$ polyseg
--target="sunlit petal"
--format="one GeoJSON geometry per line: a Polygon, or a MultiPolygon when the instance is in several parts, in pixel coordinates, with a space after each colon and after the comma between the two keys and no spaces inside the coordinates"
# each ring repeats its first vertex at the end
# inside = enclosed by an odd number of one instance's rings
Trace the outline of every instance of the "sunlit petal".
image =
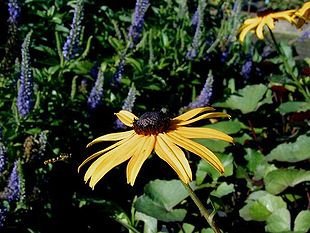
{"type": "Polygon", "coordinates": [[[184,152],[177,146],[170,141],[168,137],[164,134],[158,134],[157,139],[155,145],[155,152],[159,157],[165,161],[173,168],[180,178],[184,183],[189,183],[192,179],[192,174],[188,161],[185,156],[184,152]]]}
{"type": "Polygon", "coordinates": [[[230,118],[230,115],[227,114],[222,112],[211,112],[213,113],[208,113],[204,114],[192,119],[187,121],[183,121],[179,123],[176,124],[179,126],[186,125],[196,122],[200,120],[211,118],[226,117],[230,118]]]}
{"type": "Polygon", "coordinates": [[[199,156],[204,159],[212,165],[219,173],[223,174],[224,172],[224,168],[220,160],[207,148],[198,143],[195,142],[180,135],[174,131],[172,131],[167,133],[172,142],[185,149],[199,156]]]}
{"type": "Polygon", "coordinates": [[[175,131],[176,132],[186,138],[204,138],[209,139],[207,138],[214,139],[218,139],[223,140],[228,142],[233,143],[233,138],[230,136],[220,131],[214,129],[202,127],[177,127],[175,131]]]}
{"type": "Polygon", "coordinates": [[[119,113],[115,113],[115,114],[119,119],[123,123],[127,126],[132,127],[133,125],[134,120],[136,120],[139,118],[134,115],[134,114],[130,112],[125,110],[121,110],[119,113]]]}
{"type": "Polygon", "coordinates": [[[104,141],[116,141],[124,139],[130,137],[135,133],[134,130],[129,130],[131,131],[120,132],[107,134],[99,137],[95,139],[86,146],[88,147],[96,143],[104,141]]]}
{"type": "Polygon", "coordinates": [[[266,25],[272,30],[275,28],[274,21],[271,17],[267,17],[266,20],[266,25]]]}
{"type": "Polygon", "coordinates": [[[254,24],[250,25],[246,26],[248,27],[242,28],[244,29],[240,32],[239,37],[239,39],[241,43],[244,41],[245,37],[248,33],[250,31],[254,29],[257,25],[258,24],[254,24]]]}
{"type": "Polygon", "coordinates": [[[264,17],[263,17],[261,21],[258,25],[256,30],[256,34],[259,39],[264,39],[263,32],[264,27],[266,23],[266,21],[268,17],[268,16],[264,17]]]}
{"type": "Polygon", "coordinates": [[[78,173],[80,169],[80,168],[88,162],[101,155],[110,150],[114,149],[116,147],[121,145],[127,141],[131,139],[134,134],[133,135],[129,137],[117,142],[106,148],[95,153],[91,155],[86,159],[82,162],[82,163],[78,168],[78,173]]]}
{"type": "Polygon", "coordinates": [[[202,107],[200,108],[196,108],[186,112],[177,117],[173,118],[173,120],[178,121],[185,121],[192,118],[193,117],[203,112],[208,111],[212,111],[215,109],[211,107],[202,107]]]}
{"type": "Polygon", "coordinates": [[[108,152],[100,157],[90,166],[85,175],[84,180],[86,181],[90,180],[89,186],[93,188],[98,181],[109,171],[113,168],[127,160],[131,157],[139,145],[139,141],[143,137],[139,135],[135,135],[133,138],[120,146],[108,152]]]}
{"type": "Polygon", "coordinates": [[[131,158],[127,166],[127,183],[129,183],[133,186],[137,176],[142,166],[145,161],[149,156],[153,150],[154,149],[155,141],[155,137],[154,135],[150,135],[143,138],[144,142],[139,149],[136,150],[134,154],[131,158]]]}

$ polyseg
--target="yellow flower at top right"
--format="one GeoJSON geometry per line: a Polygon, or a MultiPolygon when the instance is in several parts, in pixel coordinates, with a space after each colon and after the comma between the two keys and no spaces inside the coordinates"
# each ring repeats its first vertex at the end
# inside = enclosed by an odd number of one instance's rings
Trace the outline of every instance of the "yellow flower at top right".
{"type": "Polygon", "coordinates": [[[296,11],[294,15],[294,19],[293,21],[296,25],[297,28],[299,28],[303,26],[306,22],[310,20],[310,2],[306,2],[301,8],[296,11]]]}

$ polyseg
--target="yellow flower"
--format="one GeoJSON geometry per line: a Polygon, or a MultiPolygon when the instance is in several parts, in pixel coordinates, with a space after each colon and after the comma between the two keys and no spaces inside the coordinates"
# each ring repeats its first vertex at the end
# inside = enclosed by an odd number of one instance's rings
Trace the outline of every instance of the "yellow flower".
{"type": "Polygon", "coordinates": [[[239,41],[242,43],[244,41],[245,37],[249,31],[256,31],[256,34],[259,39],[264,39],[263,30],[265,25],[266,25],[272,30],[274,29],[275,25],[274,26],[274,21],[280,19],[284,19],[291,23],[293,22],[292,16],[296,10],[289,10],[285,11],[277,12],[273,13],[265,12],[259,13],[257,17],[248,19],[246,19],[241,27],[240,26],[239,33],[239,41]]]}
{"type": "Polygon", "coordinates": [[[296,11],[294,17],[298,19],[294,19],[294,23],[296,24],[297,28],[299,28],[303,26],[305,22],[309,20],[310,18],[310,2],[306,2],[301,8],[296,11]]]}
{"type": "Polygon", "coordinates": [[[169,164],[178,175],[183,182],[188,183],[192,180],[192,172],[185,154],[180,147],[196,154],[211,164],[216,170],[222,174],[224,173],[224,167],[218,158],[207,148],[198,143],[191,140],[193,138],[207,138],[223,140],[229,142],[233,142],[233,138],[224,133],[214,129],[202,127],[186,127],[190,124],[207,118],[230,117],[228,114],[220,112],[212,112],[206,113],[206,111],[213,111],[214,109],[210,107],[204,107],[191,110],[179,116],[172,119],[162,112],[146,112],[139,118],[128,111],[122,110],[115,115],[127,126],[132,128],[132,130],[104,135],[97,138],[86,146],[90,146],[96,143],[106,141],[119,141],[102,150],[95,153],[89,157],[79,166],[78,171],[86,163],[95,158],[97,158],[90,166],[86,172],[84,177],[84,181],[89,183],[89,185],[92,189],[100,179],[113,168],[129,159],[126,172],[127,174],[127,183],[134,185],[138,173],[143,164],[153,151],[163,160],[169,164]]]}

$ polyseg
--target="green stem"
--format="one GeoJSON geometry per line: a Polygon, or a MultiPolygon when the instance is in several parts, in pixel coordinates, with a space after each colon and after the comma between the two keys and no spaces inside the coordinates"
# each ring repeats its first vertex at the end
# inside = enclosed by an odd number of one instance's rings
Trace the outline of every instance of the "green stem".
{"type": "Polygon", "coordinates": [[[291,76],[295,84],[306,100],[310,100],[310,97],[306,90],[303,87],[299,81],[297,76],[294,73],[291,67],[288,63],[287,58],[283,53],[280,48],[279,44],[277,42],[271,29],[268,27],[271,37],[276,49],[279,54],[286,69],[285,69],[287,73],[291,76]]]}
{"type": "Polygon", "coordinates": [[[214,232],[217,233],[221,233],[220,229],[218,227],[213,220],[213,213],[209,214],[207,209],[204,206],[200,200],[194,192],[190,185],[185,183],[181,181],[183,185],[186,189],[188,191],[189,195],[196,205],[200,211],[201,215],[206,219],[208,223],[211,227],[214,232]]]}

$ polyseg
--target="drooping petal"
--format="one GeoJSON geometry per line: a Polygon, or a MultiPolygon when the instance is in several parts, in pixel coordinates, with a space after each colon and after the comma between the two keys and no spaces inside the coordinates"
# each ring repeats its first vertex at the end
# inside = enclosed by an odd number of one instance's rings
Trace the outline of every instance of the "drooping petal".
{"type": "Polygon", "coordinates": [[[172,131],[167,133],[167,134],[172,142],[185,149],[199,156],[204,159],[214,167],[219,173],[223,174],[224,172],[224,168],[220,160],[215,156],[213,152],[212,152],[207,148],[198,143],[184,137],[173,131],[172,131]]]}
{"type": "Polygon", "coordinates": [[[119,146],[126,142],[127,141],[131,139],[134,134],[133,134],[127,138],[124,139],[115,143],[108,147],[95,153],[91,155],[86,159],[82,162],[82,163],[78,168],[78,173],[80,169],[80,168],[88,162],[97,157],[101,155],[110,150],[114,149],[114,148],[119,146]]]}
{"type": "Polygon", "coordinates": [[[261,21],[258,25],[256,29],[256,34],[259,39],[264,39],[263,30],[264,27],[266,23],[268,17],[269,17],[271,16],[267,16],[263,17],[261,21]]]}
{"type": "Polygon", "coordinates": [[[134,133],[134,130],[129,130],[131,131],[120,132],[107,134],[99,137],[95,139],[86,146],[88,147],[96,143],[104,141],[116,141],[131,137],[134,133]]]}
{"type": "Polygon", "coordinates": [[[242,43],[244,40],[247,33],[255,28],[258,24],[258,21],[257,23],[248,25],[246,28],[245,26],[241,32],[240,31],[239,37],[239,41],[242,43]]]}
{"type": "Polygon", "coordinates": [[[215,109],[211,107],[202,107],[200,108],[196,108],[186,112],[177,117],[173,118],[173,120],[178,121],[185,121],[192,118],[197,115],[203,112],[208,111],[212,111],[215,109]]]}
{"type": "Polygon", "coordinates": [[[85,174],[84,179],[87,182],[90,178],[90,181],[89,186],[93,188],[98,181],[109,171],[113,168],[122,163],[130,158],[136,149],[140,140],[142,136],[140,135],[135,135],[135,136],[126,142],[112,150],[111,150],[100,157],[90,166],[85,174]]]}
{"type": "Polygon", "coordinates": [[[137,149],[132,157],[128,163],[126,172],[127,174],[127,183],[129,183],[133,186],[136,179],[137,175],[146,159],[147,159],[152,152],[154,148],[155,142],[155,137],[154,135],[150,135],[143,138],[144,142],[139,149],[137,149]]]}
{"type": "Polygon", "coordinates": [[[207,113],[199,116],[195,118],[185,121],[183,121],[179,123],[177,123],[178,126],[187,125],[195,122],[201,120],[209,118],[211,118],[226,117],[230,118],[230,115],[227,114],[222,112],[210,112],[212,113],[207,113]]]}
{"type": "Polygon", "coordinates": [[[169,164],[174,170],[178,175],[183,182],[185,183],[189,183],[192,179],[192,174],[188,161],[185,156],[184,152],[177,146],[171,142],[167,136],[168,135],[162,134],[158,134],[156,138],[155,148],[155,152],[158,156],[169,164]]]}
{"type": "Polygon", "coordinates": [[[233,143],[233,138],[230,136],[220,131],[214,129],[201,127],[177,127],[175,131],[176,132],[186,138],[204,138],[209,139],[207,138],[214,139],[218,139],[223,140],[228,142],[233,143]]]}
{"type": "Polygon", "coordinates": [[[132,113],[126,110],[122,110],[118,113],[115,113],[115,114],[119,119],[120,120],[127,126],[132,127],[133,125],[134,120],[136,120],[139,118],[132,113]]]}
{"type": "Polygon", "coordinates": [[[271,17],[267,17],[266,20],[266,25],[272,30],[275,28],[274,21],[271,17]]]}

